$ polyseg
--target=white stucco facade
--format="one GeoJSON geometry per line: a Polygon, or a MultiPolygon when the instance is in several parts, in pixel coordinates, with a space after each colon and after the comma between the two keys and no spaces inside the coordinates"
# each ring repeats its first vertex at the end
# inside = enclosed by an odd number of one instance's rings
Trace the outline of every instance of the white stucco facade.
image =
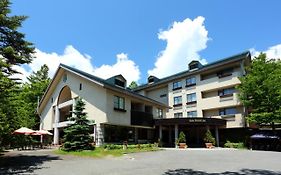
{"type": "Polygon", "coordinates": [[[245,74],[245,66],[249,64],[250,57],[248,52],[216,63],[205,66],[198,65],[199,67],[193,70],[189,70],[185,72],[161,79],[156,78],[152,76],[147,84],[136,88],[134,91],[126,88],[127,83],[122,75],[118,75],[105,80],[95,77],[80,70],[69,67],[65,65],[60,65],[52,81],[40,102],[39,109],[39,113],[41,120],[40,129],[48,130],[54,133],[53,144],[60,144],[62,129],[70,124],[67,120],[67,117],[74,108],[76,98],[81,97],[86,104],[85,111],[88,115],[88,119],[94,121],[92,125],[92,134],[97,145],[102,145],[106,140],[115,141],[112,137],[118,133],[113,130],[125,129],[129,134],[131,141],[133,136],[136,143],[144,137],[139,134],[144,132],[148,139],[155,135],[160,138],[163,136],[162,129],[168,129],[169,137],[169,142],[177,138],[180,125],[185,123],[177,123],[166,125],[154,125],[154,120],[169,123],[168,119],[183,118],[188,119],[193,118],[213,120],[211,122],[220,122],[213,127],[216,132],[216,137],[219,137],[217,132],[219,127],[228,128],[241,128],[246,126],[245,116],[246,110],[241,103],[238,98],[239,91],[235,87],[240,84],[239,78],[245,74]],[[181,100],[175,104],[175,97],[181,97],[181,100]],[[192,102],[187,98],[193,93],[192,102]],[[186,83],[191,77],[193,84],[186,83]],[[179,82],[176,89],[174,82],[179,82]],[[154,131],[157,126],[159,133],[154,131]],[[170,128],[174,128],[173,135],[170,128]]]}

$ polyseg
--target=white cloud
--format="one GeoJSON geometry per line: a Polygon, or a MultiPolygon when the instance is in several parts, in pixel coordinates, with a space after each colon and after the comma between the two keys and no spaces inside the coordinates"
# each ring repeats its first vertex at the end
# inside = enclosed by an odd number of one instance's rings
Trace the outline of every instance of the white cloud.
{"type": "Polygon", "coordinates": [[[203,64],[207,63],[205,59],[200,58],[199,52],[207,47],[207,41],[209,40],[208,36],[208,32],[205,28],[204,23],[205,17],[200,16],[192,20],[188,18],[181,22],[174,22],[172,26],[168,30],[164,31],[160,31],[158,34],[158,38],[167,42],[165,50],[161,51],[155,63],[155,67],[151,70],[149,70],[147,74],[156,76],[160,78],[166,76],[188,69],[188,63],[193,60],[199,60],[203,64]]]}
{"type": "Polygon", "coordinates": [[[277,44],[277,45],[269,47],[267,50],[263,51],[258,51],[254,49],[255,48],[250,49],[252,56],[253,57],[258,56],[261,52],[266,53],[267,57],[267,58],[272,59],[281,59],[281,44],[277,44]]]}
{"type": "Polygon", "coordinates": [[[61,55],[54,52],[52,53],[47,53],[40,50],[36,49],[35,58],[32,63],[24,66],[19,67],[19,66],[13,67],[17,70],[22,73],[14,76],[15,77],[20,78],[24,81],[26,81],[26,77],[30,75],[34,70],[34,72],[38,71],[43,64],[47,64],[49,68],[49,76],[52,78],[60,63],[66,64],[67,65],[95,75],[105,79],[118,74],[122,74],[126,78],[129,83],[132,81],[138,81],[140,78],[140,72],[138,67],[133,61],[128,58],[127,54],[122,53],[117,55],[117,62],[112,65],[103,65],[99,68],[91,64],[92,57],[86,54],[82,54],[72,46],[68,45],[65,49],[63,54],[61,55]]]}
{"type": "Polygon", "coordinates": [[[141,74],[137,65],[133,61],[129,59],[127,54],[121,53],[122,54],[117,54],[117,62],[113,65],[103,65],[97,68],[95,68],[94,73],[96,75],[105,79],[112,77],[114,75],[122,74],[126,79],[129,85],[132,81],[138,81],[140,78],[140,74],[141,74]]]}

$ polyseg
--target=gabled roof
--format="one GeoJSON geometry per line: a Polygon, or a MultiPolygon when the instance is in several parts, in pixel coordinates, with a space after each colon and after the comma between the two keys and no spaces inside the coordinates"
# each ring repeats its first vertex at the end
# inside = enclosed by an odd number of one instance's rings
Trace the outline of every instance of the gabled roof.
{"type": "MultiPolygon", "coordinates": [[[[214,62],[204,65],[198,69],[194,71],[187,70],[185,71],[180,72],[170,76],[165,77],[152,84],[146,83],[148,84],[141,85],[133,89],[135,91],[139,91],[147,88],[154,87],[158,85],[164,84],[174,80],[180,78],[194,74],[204,71],[229,63],[235,62],[243,59],[248,58],[250,59],[251,56],[249,51],[245,51],[245,52],[240,53],[214,62]]],[[[194,60],[193,62],[195,62],[194,60]]]]}
{"type": "MultiPolygon", "coordinates": [[[[40,108],[43,101],[46,97],[46,95],[53,83],[55,78],[57,75],[60,69],[65,69],[63,70],[69,71],[83,78],[87,79],[92,82],[100,85],[104,87],[105,88],[121,93],[122,93],[125,95],[131,96],[140,100],[144,100],[144,101],[152,103],[166,108],[171,108],[165,104],[159,102],[145,96],[139,94],[135,92],[128,88],[124,88],[116,86],[115,85],[110,83],[106,80],[93,75],[80,70],[66,65],[64,64],[60,64],[52,80],[39,103],[39,106],[40,108]]],[[[116,75],[119,76],[121,75],[116,75]]]]}

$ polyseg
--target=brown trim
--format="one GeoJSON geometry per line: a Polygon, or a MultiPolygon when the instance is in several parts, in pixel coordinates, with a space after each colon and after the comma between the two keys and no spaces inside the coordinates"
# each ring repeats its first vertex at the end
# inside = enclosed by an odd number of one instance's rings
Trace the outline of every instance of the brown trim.
{"type": "Polygon", "coordinates": [[[125,112],[127,111],[125,109],[117,108],[114,107],[115,112],[116,111],[125,112]]]}
{"type": "Polygon", "coordinates": [[[189,87],[196,86],[196,83],[192,84],[186,84],[185,87],[189,87]]]}
{"type": "Polygon", "coordinates": [[[177,107],[182,106],[182,103],[178,104],[174,104],[173,107],[177,107]]]}
{"type": "Polygon", "coordinates": [[[197,101],[190,101],[192,102],[187,102],[186,105],[197,104],[197,101]]]}
{"type": "Polygon", "coordinates": [[[217,74],[218,78],[222,78],[227,77],[232,75],[232,73],[226,73],[224,74],[217,74]]]}
{"type": "Polygon", "coordinates": [[[222,95],[219,95],[220,98],[231,97],[234,95],[232,94],[226,94],[222,95]]]}
{"type": "Polygon", "coordinates": [[[177,90],[182,89],[182,87],[179,87],[171,89],[174,91],[177,90]]]}

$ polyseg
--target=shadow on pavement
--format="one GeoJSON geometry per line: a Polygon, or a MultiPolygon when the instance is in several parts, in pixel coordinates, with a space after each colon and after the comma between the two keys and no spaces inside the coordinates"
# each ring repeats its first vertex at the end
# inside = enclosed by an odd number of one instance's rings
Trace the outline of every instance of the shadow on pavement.
{"type": "Polygon", "coordinates": [[[41,155],[24,155],[18,154],[20,155],[10,156],[6,156],[0,157],[0,175],[4,175],[25,174],[29,174],[34,172],[34,170],[45,168],[48,168],[46,167],[41,167],[42,164],[47,161],[57,160],[61,160],[62,159],[57,156],[41,155]]]}
{"type": "Polygon", "coordinates": [[[219,173],[209,173],[201,171],[198,171],[190,169],[177,169],[173,170],[169,170],[162,175],[281,175],[281,172],[276,172],[267,170],[249,169],[243,169],[238,172],[232,172],[228,171],[219,173]]]}

